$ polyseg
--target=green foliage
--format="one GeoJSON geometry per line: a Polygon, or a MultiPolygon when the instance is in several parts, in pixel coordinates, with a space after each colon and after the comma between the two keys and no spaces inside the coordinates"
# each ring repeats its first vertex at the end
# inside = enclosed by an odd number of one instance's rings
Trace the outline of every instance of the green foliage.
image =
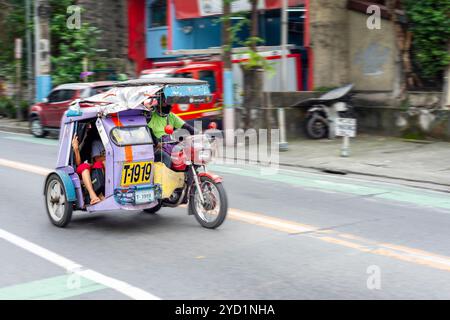
{"type": "Polygon", "coordinates": [[[2,116],[11,117],[15,115],[15,109],[13,100],[7,97],[3,97],[0,97],[0,116],[2,116]]]}
{"type": "MultiPolygon", "coordinates": [[[[25,4],[24,0],[9,0],[0,2],[0,30],[1,28],[0,37],[0,77],[12,80],[15,74],[14,55],[15,38],[22,38],[24,42],[26,28],[25,21],[25,4]]],[[[27,56],[25,50],[23,53],[23,57],[27,56]]]]}
{"type": "MultiPolygon", "coordinates": [[[[264,44],[264,39],[257,37],[249,37],[242,42],[238,35],[245,28],[251,28],[251,20],[248,18],[249,14],[248,12],[233,12],[228,16],[224,15],[217,19],[217,22],[222,22],[231,20],[231,26],[229,29],[232,43],[224,45],[224,51],[230,51],[234,45],[236,45],[249,48],[243,53],[248,55],[248,60],[240,63],[246,69],[257,69],[261,68],[268,72],[271,76],[275,72],[272,63],[268,62],[265,58],[251,48],[260,44],[264,44]]],[[[231,3],[236,0],[225,0],[231,3]]]]}
{"type": "Polygon", "coordinates": [[[50,4],[52,8],[51,26],[52,52],[51,63],[52,61],[52,71],[53,82],[55,85],[63,83],[80,81],[80,74],[83,70],[83,60],[86,58],[90,66],[95,66],[97,57],[96,40],[100,33],[98,29],[89,25],[88,23],[83,23],[80,29],[71,29],[67,28],[67,7],[75,3],[73,0],[51,0],[50,4]]]}
{"type": "Polygon", "coordinates": [[[413,34],[413,53],[414,59],[418,64],[421,76],[426,79],[440,81],[442,72],[450,62],[450,55],[448,51],[448,45],[450,37],[450,0],[406,0],[405,5],[408,18],[410,22],[410,29],[413,34]]]}
{"type": "MultiPolygon", "coordinates": [[[[0,97],[0,116],[2,116],[10,118],[16,118],[17,116],[16,108],[14,100],[5,96],[1,96],[3,97],[0,97]]],[[[24,101],[20,101],[19,105],[22,115],[22,119],[26,119],[28,115],[29,102],[22,100],[24,101]]]]}
{"type": "Polygon", "coordinates": [[[321,92],[321,93],[325,93],[335,89],[339,87],[334,86],[336,87],[329,87],[325,86],[323,87],[319,87],[314,89],[314,91],[321,92]]]}

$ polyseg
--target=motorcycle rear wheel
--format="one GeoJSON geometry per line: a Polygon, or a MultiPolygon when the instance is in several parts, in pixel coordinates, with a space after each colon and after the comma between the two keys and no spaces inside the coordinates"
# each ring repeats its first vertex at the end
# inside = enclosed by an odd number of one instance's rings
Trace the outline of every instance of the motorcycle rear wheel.
{"type": "Polygon", "coordinates": [[[311,139],[320,139],[327,138],[328,136],[328,121],[323,116],[316,114],[310,116],[305,119],[305,125],[304,127],[306,136],[311,139]]]}

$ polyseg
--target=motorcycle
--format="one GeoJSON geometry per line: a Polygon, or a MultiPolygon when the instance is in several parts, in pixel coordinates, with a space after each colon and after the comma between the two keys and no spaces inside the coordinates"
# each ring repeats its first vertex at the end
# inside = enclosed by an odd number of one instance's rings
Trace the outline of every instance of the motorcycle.
{"type": "MultiPolygon", "coordinates": [[[[222,177],[211,173],[207,171],[206,166],[212,159],[212,138],[205,134],[199,134],[187,136],[180,141],[172,136],[174,131],[172,125],[167,125],[165,128],[166,135],[171,139],[162,142],[162,148],[169,145],[171,161],[171,165],[170,169],[161,163],[157,164],[159,173],[155,178],[155,183],[159,183],[163,187],[161,199],[156,207],[143,210],[148,213],[155,213],[162,207],[176,207],[182,204],[188,204],[188,214],[193,215],[202,226],[206,228],[216,228],[222,224],[226,217],[228,207],[226,194],[222,184],[222,177]]],[[[217,127],[215,123],[210,123],[209,128],[217,127]]]]}
{"type": "Polygon", "coordinates": [[[312,98],[304,100],[292,106],[295,107],[307,107],[303,128],[307,137],[313,139],[334,138],[334,119],[339,117],[346,118],[354,118],[354,108],[350,103],[351,97],[350,93],[354,85],[350,84],[330,91],[317,98],[312,98]]]}

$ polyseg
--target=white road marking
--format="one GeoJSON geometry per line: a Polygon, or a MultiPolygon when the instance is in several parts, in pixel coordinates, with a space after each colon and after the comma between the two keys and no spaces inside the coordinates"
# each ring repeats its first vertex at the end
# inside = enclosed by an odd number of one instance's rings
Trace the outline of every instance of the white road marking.
{"type": "Polygon", "coordinates": [[[23,163],[4,159],[0,158],[0,166],[4,166],[15,169],[29,172],[41,175],[45,175],[49,174],[53,170],[33,165],[23,163]]]}
{"type": "Polygon", "coordinates": [[[40,246],[2,229],[0,229],[0,239],[3,239],[21,248],[46,260],[65,269],[69,272],[76,274],[117,291],[135,300],[160,300],[162,299],[148,292],[122,281],[109,277],[90,269],[83,270],[82,265],[68,259],[40,246]]]}

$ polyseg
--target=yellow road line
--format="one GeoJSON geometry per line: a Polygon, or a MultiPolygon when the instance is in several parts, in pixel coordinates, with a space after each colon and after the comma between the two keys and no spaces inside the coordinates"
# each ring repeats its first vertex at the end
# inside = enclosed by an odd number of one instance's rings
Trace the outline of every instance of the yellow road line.
{"type": "MultiPolygon", "coordinates": [[[[450,271],[450,257],[439,255],[425,251],[398,245],[366,239],[352,234],[338,232],[331,229],[322,229],[313,225],[302,224],[292,221],[252,212],[231,208],[228,210],[228,218],[234,220],[267,228],[281,232],[291,234],[302,234],[315,239],[329,243],[354,249],[361,252],[374,254],[388,257],[445,271],[450,271]]],[[[45,168],[0,158],[0,166],[4,166],[41,175],[46,175],[53,170],[45,168]]]]}
{"type": "Polygon", "coordinates": [[[421,250],[398,245],[370,240],[354,235],[340,233],[336,231],[328,229],[322,230],[315,226],[301,224],[294,222],[251,212],[247,212],[236,209],[229,209],[229,218],[235,220],[244,222],[268,228],[278,231],[291,234],[296,233],[301,233],[318,240],[354,249],[366,253],[380,255],[430,267],[441,270],[450,271],[450,257],[439,255],[421,250]]]}
{"type": "Polygon", "coordinates": [[[276,218],[256,213],[243,211],[244,210],[234,209],[230,208],[228,212],[228,217],[232,219],[236,220],[266,227],[283,232],[290,233],[299,233],[312,232],[318,229],[315,227],[286,220],[276,218]]]}
{"type": "Polygon", "coordinates": [[[193,111],[181,113],[177,113],[177,116],[183,116],[188,115],[201,113],[205,113],[215,111],[222,110],[222,107],[217,107],[219,108],[214,108],[202,110],[193,111]]]}

